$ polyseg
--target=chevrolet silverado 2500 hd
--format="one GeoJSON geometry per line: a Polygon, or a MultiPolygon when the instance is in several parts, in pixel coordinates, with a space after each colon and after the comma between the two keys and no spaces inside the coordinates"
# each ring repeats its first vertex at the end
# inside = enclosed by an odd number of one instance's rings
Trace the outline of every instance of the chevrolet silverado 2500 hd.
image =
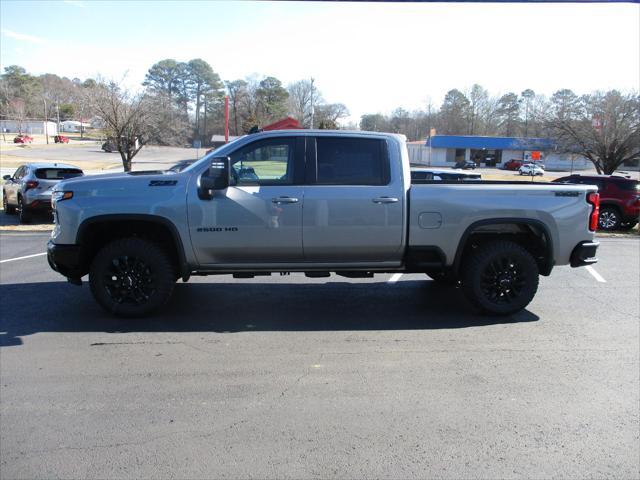
{"type": "Polygon", "coordinates": [[[52,197],[56,223],[47,249],[50,266],[76,284],[88,273],[91,290],[98,303],[108,311],[121,316],[141,316],[156,310],[169,301],[176,279],[188,280],[191,275],[228,274],[243,278],[279,272],[303,272],[309,276],[327,276],[332,272],[351,278],[369,277],[376,273],[404,272],[425,273],[436,281],[459,285],[473,305],[490,314],[510,314],[524,308],[536,293],[539,275],[549,275],[555,265],[579,266],[594,263],[598,243],[594,241],[599,199],[595,186],[491,181],[412,181],[404,136],[369,132],[295,130],[266,132],[244,136],[222,147],[178,173],[157,171],[110,174],[60,182],[52,197]]]}

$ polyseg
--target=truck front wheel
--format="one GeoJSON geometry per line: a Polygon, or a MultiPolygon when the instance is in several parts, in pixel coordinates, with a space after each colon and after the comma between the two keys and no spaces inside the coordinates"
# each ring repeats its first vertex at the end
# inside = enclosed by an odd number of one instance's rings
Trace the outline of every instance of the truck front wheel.
{"type": "Polygon", "coordinates": [[[508,315],[519,311],[526,307],[533,298],[537,290],[539,277],[539,271],[536,261],[528,251],[516,243],[509,241],[496,241],[492,243],[486,243],[471,251],[463,268],[463,290],[469,301],[483,312],[498,315],[508,315]]]}
{"type": "Polygon", "coordinates": [[[152,242],[136,237],[118,239],[108,244],[97,253],[90,267],[90,285],[92,293],[97,301],[105,310],[116,315],[126,317],[140,317],[150,314],[165,305],[171,296],[175,281],[175,272],[169,257],[162,248],[152,242]]]}

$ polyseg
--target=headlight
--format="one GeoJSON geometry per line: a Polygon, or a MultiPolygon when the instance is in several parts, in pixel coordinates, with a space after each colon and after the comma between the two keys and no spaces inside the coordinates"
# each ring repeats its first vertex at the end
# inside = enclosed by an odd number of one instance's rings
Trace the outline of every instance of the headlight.
{"type": "Polygon", "coordinates": [[[73,192],[71,191],[53,191],[52,193],[51,200],[52,208],[54,208],[57,203],[61,201],[66,200],[73,198],[73,192]]]}

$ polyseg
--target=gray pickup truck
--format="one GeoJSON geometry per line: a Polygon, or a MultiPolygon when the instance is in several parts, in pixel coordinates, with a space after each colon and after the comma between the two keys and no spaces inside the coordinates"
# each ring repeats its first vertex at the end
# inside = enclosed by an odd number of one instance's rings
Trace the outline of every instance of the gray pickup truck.
{"type": "Polygon", "coordinates": [[[594,263],[598,243],[594,241],[599,199],[596,186],[515,182],[481,181],[412,180],[404,136],[369,132],[295,130],[258,133],[239,138],[213,152],[179,173],[158,171],[123,173],[87,177],[60,182],[53,194],[55,225],[47,250],[50,266],[76,284],[88,273],[91,290],[98,303],[108,311],[121,316],[142,316],[159,309],[169,300],[176,280],[188,281],[191,275],[230,274],[244,279],[276,272],[302,272],[311,277],[329,276],[331,272],[350,278],[369,277],[376,273],[424,273],[436,281],[459,286],[473,305],[490,314],[511,314],[524,308],[536,293],[539,275],[549,275],[555,265],[579,266],[594,263]]]}

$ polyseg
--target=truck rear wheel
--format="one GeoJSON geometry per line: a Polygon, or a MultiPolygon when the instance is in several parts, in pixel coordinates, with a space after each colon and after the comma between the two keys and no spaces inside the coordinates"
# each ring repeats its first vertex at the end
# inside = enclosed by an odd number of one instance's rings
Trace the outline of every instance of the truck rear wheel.
{"type": "Polygon", "coordinates": [[[126,317],[140,317],[148,315],[165,305],[171,296],[175,281],[175,271],[169,257],[164,250],[154,243],[140,238],[133,237],[115,240],[103,247],[94,258],[90,270],[90,285],[92,293],[97,301],[105,310],[116,315],[126,317]]]}
{"type": "Polygon", "coordinates": [[[483,312],[498,315],[508,315],[519,311],[526,307],[533,298],[537,290],[539,278],[539,270],[536,262],[532,255],[520,245],[510,241],[497,241],[480,246],[471,252],[463,269],[463,290],[469,301],[483,312]]]}

